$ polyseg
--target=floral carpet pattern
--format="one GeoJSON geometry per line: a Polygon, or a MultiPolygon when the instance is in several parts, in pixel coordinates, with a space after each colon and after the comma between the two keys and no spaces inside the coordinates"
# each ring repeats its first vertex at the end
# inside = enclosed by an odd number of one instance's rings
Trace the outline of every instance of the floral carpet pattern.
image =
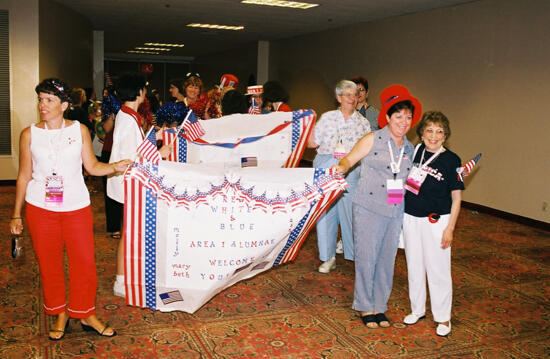
{"type": "Polygon", "coordinates": [[[98,275],[97,315],[116,329],[119,334],[113,338],[105,338],[83,331],[75,320],[71,320],[66,337],[56,342],[48,340],[47,331],[54,320],[43,313],[38,267],[28,235],[24,236],[24,256],[17,259],[10,258],[10,237],[8,223],[13,206],[15,186],[0,186],[0,207],[2,231],[0,266],[0,358],[445,358],[550,358],[550,233],[485,214],[462,209],[455,234],[452,263],[454,286],[452,333],[446,338],[435,336],[435,325],[431,314],[414,326],[405,326],[401,321],[409,311],[405,256],[401,249],[397,255],[393,289],[387,314],[392,323],[390,328],[368,329],[352,309],[354,272],[354,264],[337,255],[337,268],[328,275],[316,272],[319,264],[315,232],[310,233],[295,261],[281,266],[230,287],[216,296],[193,315],[181,312],[164,313],[126,306],[124,299],[114,296],[112,290],[115,271],[116,242],[105,231],[103,198],[99,178],[90,182],[96,242],[96,260],[98,275]]]}

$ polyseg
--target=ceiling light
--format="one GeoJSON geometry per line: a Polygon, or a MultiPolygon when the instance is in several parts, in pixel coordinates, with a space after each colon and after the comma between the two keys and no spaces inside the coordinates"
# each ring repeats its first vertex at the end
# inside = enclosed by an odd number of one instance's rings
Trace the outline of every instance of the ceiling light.
{"type": "Polygon", "coordinates": [[[159,43],[147,42],[149,43],[144,43],[144,45],[149,46],[156,46],[173,47],[184,47],[184,44],[165,43],[159,43]]]}
{"type": "Polygon", "coordinates": [[[142,54],[153,54],[157,55],[161,53],[158,52],[150,51],[132,50],[128,50],[127,53],[142,54]]]}
{"type": "Polygon", "coordinates": [[[319,6],[319,4],[308,3],[302,2],[289,1],[269,0],[242,0],[241,3],[246,4],[262,5],[273,6],[286,7],[304,9],[308,9],[314,7],[319,6]]]}
{"type": "Polygon", "coordinates": [[[207,28],[211,29],[230,30],[243,30],[245,26],[232,26],[226,25],[206,24],[196,23],[192,23],[187,25],[188,27],[207,28]]]}
{"type": "Polygon", "coordinates": [[[156,51],[171,51],[171,49],[170,48],[166,48],[148,47],[135,47],[136,50],[156,51]]]}

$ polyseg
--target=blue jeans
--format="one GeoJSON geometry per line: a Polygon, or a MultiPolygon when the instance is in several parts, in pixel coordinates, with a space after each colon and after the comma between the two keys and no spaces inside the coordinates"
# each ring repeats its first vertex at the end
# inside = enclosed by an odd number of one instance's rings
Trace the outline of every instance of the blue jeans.
{"type": "MultiPolygon", "coordinates": [[[[329,208],[319,219],[316,225],[319,253],[320,260],[324,262],[334,257],[336,253],[336,241],[338,229],[338,225],[340,225],[345,259],[350,260],[354,260],[354,251],[352,221],[352,200],[360,175],[360,168],[357,166],[345,176],[349,186],[346,190],[329,208]]],[[[333,155],[319,155],[318,153],[313,162],[314,168],[329,168],[333,165],[337,164],[339,160],[334,158],[333,155]]]]}

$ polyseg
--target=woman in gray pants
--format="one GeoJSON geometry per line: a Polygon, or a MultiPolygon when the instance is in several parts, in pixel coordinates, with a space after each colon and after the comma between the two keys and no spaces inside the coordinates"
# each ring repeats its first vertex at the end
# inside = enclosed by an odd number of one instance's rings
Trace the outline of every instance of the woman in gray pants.
{"type": "Polygon", "coordinates": [[[345,173],[361,160],[361,173],[353,201],[353,226],[355,254],[355,283],[353,309],[359,311],[363,322],[370,328],[389,327],[390,323],[384,313],[387,309],[387,302],[392,290],[394,265],[403,218],[404,206],[403,200],[404,192],[404,183],[412,165],[413,145],[406,139],[406,134],[418,121],[422,113],[421,104],[415,97],[411,96],[407,88],[401,85],[392,85],[384,90],[380,97],[382,107],[378,119],[380,130],[368,134],[358,141],[349,154],[334,167],[339,173],[345,173]]]}

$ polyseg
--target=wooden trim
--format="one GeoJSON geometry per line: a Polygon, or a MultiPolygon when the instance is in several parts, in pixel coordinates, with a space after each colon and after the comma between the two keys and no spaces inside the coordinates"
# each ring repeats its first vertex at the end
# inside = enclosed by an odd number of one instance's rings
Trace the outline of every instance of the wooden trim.
{"type": "Polygon", "coordinates": [[[495,216],[504,219],[509,220],[514,222],[532,227],[550,232],[550,223],[537,220],[506,212],[470,202],[462,201],[462,207],[470,210],[474,210],[495,216]]]}

